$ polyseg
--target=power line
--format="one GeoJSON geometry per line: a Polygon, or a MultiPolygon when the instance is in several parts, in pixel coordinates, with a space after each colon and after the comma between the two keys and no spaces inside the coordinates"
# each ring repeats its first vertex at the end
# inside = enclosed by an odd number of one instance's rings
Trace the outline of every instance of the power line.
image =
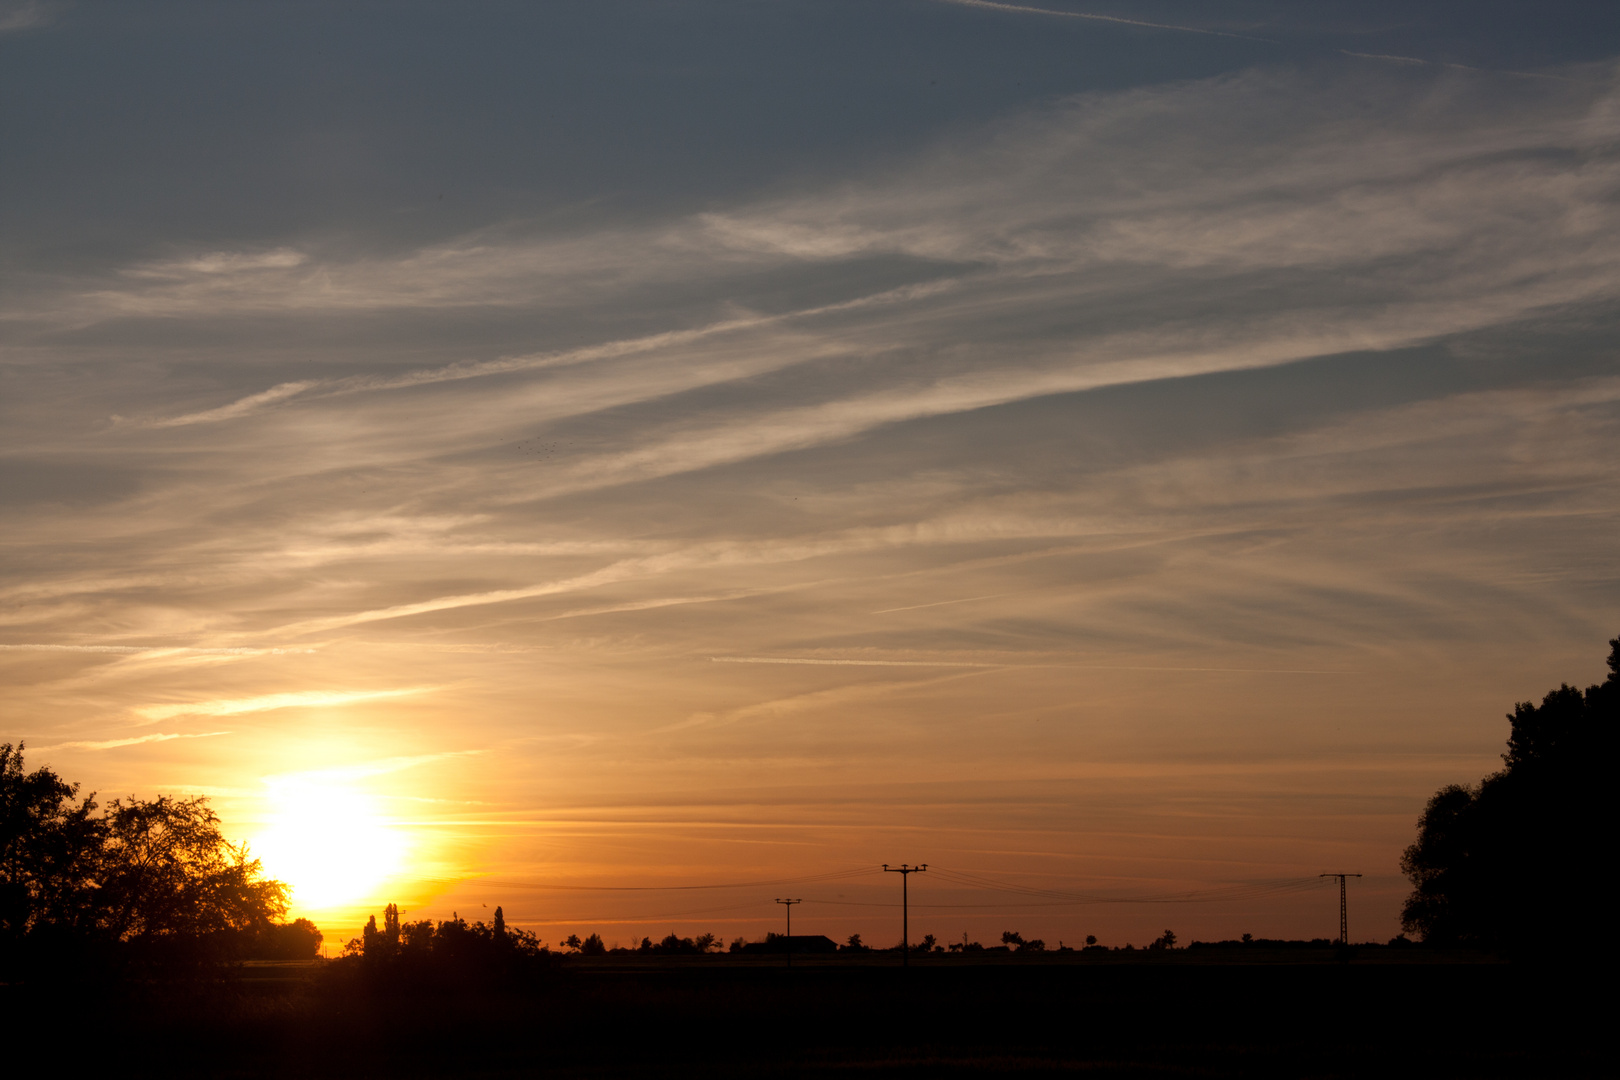
{"type": "Polygon", "coordinates": [[[1117,895],[1078,892],[1029,886],[988,877],[984,875],[935,867],[934,871],[953,883],[973,888],[1016,893],[1058,901],[1081,904],[1127,903],[1138,904],[1193,903],[1225,902],[1256,899],[1317,888],[1321,883],[1315,878],[1293,878],[1243,883],[1202,890],[1191,890],[1180,893],[1117,895]]]}
{"type": "MultiPolygon", "coordinates": [[[[1047,907],[1099,904],[1175,904],[1236,902],[1265,899],[1321,887],[1321,877],[1338,877],[1337,873],[1315,877],[1262,880],[1174,893],[1142,894],[1109,894],[1038,887],[1000,879],[975,871],[956,870],[935,866],[930,869],[949,883],[975,890],[983,890],[1029,897],[1021,901],[1009,900],[1009,905],[932,903],[924,905],[927,910],[991,909],[1002,906],[1047,907]]],[[[579,885],[486,878],[469,879],[417,878],[412,880],[440,884],[523,890],[598,893],[652,893],[741,889],[836,882],[871,876],[881,872],[899,872],[903,879],[902,901],[904,942],[909,950],[909,873],[923,871],[929,865],[893,867],[865,866],[789,878],[748,881],[637,886],[579,885]]],[[[893,904],[811,897],[808,902],[838,906],[889,907],[893,904]]],[[[730,906],[702,909],[714,913],[741,909],[730,906]]],[[[1346,913],[1341,910],[1341,934],[1345,933],[1346,913]]]]}
{"type": "Polygon", "coordinates": [[[649,886],[578,885],[485,878],[412,878],[408,880],[434,884],[472,884],[492,886],[500,888],[592,892],[645,892],[713,890],[817,883],[872,875],[882,871],[877,867],[866,866],[821,874],[779,879],[737,882],[649,886]]]}

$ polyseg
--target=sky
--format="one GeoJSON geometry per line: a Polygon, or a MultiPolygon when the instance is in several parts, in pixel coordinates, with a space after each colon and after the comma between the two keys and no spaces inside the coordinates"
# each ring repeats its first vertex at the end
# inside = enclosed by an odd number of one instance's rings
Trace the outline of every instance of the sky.
{"type": "Polygon", "coordinates": [[[493,911],[540,934],[763,936],[796,896],[795,931],[898,941],[900,885],[880,864],[929,863],[910,883],[912,937],[1129,941],[1337,935],[1337,872],[1349,872],[1352,940],[1399,933],[1400,854],[1430,793],[1499,768],[1512,704],[1598,679],[1620,620],[1620,68],[1620,8],[1595,4],[854,0],[525,3],[6,3],[0,21],[0,736],[99,797],[201,794],[337,943],[390,900],[414,919],[493,911]]]}

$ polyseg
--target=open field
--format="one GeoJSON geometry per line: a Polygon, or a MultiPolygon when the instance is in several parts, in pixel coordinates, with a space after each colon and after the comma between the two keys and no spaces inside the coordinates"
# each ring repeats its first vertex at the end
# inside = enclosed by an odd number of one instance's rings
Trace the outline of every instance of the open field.
{"type": "Polygon", "coordinates": [[[566,962],[534,984],[498,994],[465,987],[399,995],[305,966],[256,966],[228,983],[140,1001],[103,1002],[85,1011],[9,987],[8,1015],[69,1053],[77,1071],[116,1070],[120,1075],[305,1076],[696,1076],[745,1077],[1047,1075],[1134,1076],[1355,1076],[1396,1071],[1441,1076],[1595,1075],[1605,1067],[1598,1053],[1599,1003],[1576,994],[1566,973],[1415,953],[1410,963],[1266,957],[1259,962],[1218,962],[1185,952],[1152,958],[968,962],[936,956],[903,972],[882,954],[794,966],[724,957],[566,962]]]}

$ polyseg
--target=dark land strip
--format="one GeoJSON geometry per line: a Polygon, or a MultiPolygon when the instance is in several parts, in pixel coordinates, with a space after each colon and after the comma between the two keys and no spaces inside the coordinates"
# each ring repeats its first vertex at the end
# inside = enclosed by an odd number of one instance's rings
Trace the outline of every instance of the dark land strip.
{"type": "Polygon", "coordinates": [[[113,989],[102,995],[23,985],[0,988],[13,1038],[48,1048],[60,1072],[139,1076],[615,1077],[1120,1076],[1609,1076],[1608,1001],[1582,992],[1598,972],[1561,967],[1511,965],[1427,954],[1399,963],[1261,957],[1217,962],[1180,955],[1103,963],[1030,961],[974,964],[936,957],[903,971],[882,953],[853,964],[712,963],[722,958],[668,958],[665,962],[566,962],[517,986],[442,983],[402,989],[335,965],[253,966],[215,982],[113,989]]]}

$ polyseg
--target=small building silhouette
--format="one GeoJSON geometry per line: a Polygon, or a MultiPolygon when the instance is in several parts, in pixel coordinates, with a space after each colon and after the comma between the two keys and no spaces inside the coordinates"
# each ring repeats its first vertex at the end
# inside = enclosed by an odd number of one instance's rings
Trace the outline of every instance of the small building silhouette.
{"type": "Polygon", "coordinates": [[[797,954],[837,953],[838,947],[833,940],[823,935],[771,935],[766,941],[745,944],[740,951],[746,954],[778,954],[790,952],[797,954]]]}

